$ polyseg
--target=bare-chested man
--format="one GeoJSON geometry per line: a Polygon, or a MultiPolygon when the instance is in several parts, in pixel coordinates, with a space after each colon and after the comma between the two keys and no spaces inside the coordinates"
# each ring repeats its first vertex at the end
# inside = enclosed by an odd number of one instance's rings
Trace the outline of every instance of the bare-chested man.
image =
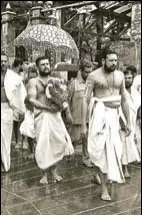
{"type": "Polygon", "coordinates": [[[118,109],[122,104],[122,109],[126,119],[127,123],[127,127],[126,132],[128,136],[130,133],[130,126],[129,107],[126,100],[125,90],[124,74],[120,71],[116,70],[118,58],[117,53],[111,50],[105,50],[102,56],[102,67],[97,69],[88,76],[87,82],[87,86],[85,92],[85,96],[83,106],[83,114],[84,112],[82,131],[82,136],[86,135],[86,119],[88,106],[90,111],[89,118],[88,146],[88,150],[91,161],[99,168],[101,181],[101,186],[102,190],[101,199],[107,201],[111,200],[108,190],[107,185],[107,181],[114,181],[119,183],[123,183],[125,179],[123,174],[121,161],[122,155],[122,143],[120,139],[119,129],[119,120],[118,109]],[[91,98],[92,91],[94,96],[95,97],[91,98]]]}
{"type": "MultiPolygon", "coordinates": [[[[29,102],[34,106],[35,122],[36,139],[37,143],[35,151],[35,158],[39,168],[43,170],[43,176],[39,183],[46,184],[48,183],[47,176],[47,170],[49,169],[53,177],[54,181],[61,181],[62,177],[57,173],[56,164],[66,155],[66,151],[69,143],[71,147],[71,141],[61,117],[61,113],[55,108],[54,111],[48,104],[46,95],[45,90],[47,85],[48,79],[49,81],[51,71],[50,70],[50,64],[48,58],[43,56],[44,57],[39,57],[36,61],[37,68],[39,73],[38,77],[31,79],[28,84],[28,92],[29,102]]],[[[67,108],[66,113],[68,118],[72,118],[67,108]]]]}

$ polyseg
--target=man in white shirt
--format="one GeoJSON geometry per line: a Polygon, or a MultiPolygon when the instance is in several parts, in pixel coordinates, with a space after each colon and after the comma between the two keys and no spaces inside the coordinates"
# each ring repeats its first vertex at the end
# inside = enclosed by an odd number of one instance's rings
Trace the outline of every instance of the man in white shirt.
{"type": "Polygon", "coordinates": [[[11,142],[13,126],[13,110],[16,110],[18,114],[23,114],[25,110],[24,100],[26,95],[26,92],[23,85],[22,84],[21,80],[12,70],[8,69],[8,57],[5,53],[1,53],[1,171],[4,172],[8,172],[10,169],[11,161],[10,157],[11,151],[11,142]]]}

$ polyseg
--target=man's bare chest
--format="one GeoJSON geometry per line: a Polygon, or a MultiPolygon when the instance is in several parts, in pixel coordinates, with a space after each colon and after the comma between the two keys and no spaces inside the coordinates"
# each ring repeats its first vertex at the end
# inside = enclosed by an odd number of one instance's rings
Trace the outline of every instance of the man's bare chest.
{"type": "Polygon", "coordinates": [[[41,95],[45,95],[46,86],[47,86],[45,82],[38,80],[37,84],[36,88],[37,86],[37,91],[38,97],[41,95]]]}
{"type": "Polygon", "coordinates": [[[122,83],[122,79],[119,77],[113,74],[109,75],[108,76],[106,75],[99,76],[94,79],[94,87],[97,88],[103,89],[114,88],[120,88],[120,87],[122,83]]]}

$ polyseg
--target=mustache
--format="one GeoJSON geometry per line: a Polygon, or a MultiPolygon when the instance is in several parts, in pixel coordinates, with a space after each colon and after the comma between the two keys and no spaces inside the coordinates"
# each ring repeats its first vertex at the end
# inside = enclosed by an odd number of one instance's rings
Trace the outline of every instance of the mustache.
{"type": "Polygon", "coordinates": [[[51,71],[47,68],[46,67],[43,71],[43,72],[48,71],[49,72],[51,71]]]}
{"type": "Polygon", "coordinates": [[[116,66],[114,65],[112,65],[111,68],[116,68],[116,66]]]}

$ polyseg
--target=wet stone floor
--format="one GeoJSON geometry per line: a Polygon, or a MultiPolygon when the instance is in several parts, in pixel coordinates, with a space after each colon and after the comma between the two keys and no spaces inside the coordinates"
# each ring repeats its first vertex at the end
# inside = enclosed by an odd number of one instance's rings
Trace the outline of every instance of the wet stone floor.
{"type": "Polygon", "coordinates": [[[96,171],[95,168],[88,168],[83,165],[80,151],[76,152],[74,159],[68,162],[65,158],[59,165],[59,170],[64,180],[58,183],[53,183],[49,177],[49,184],[45,186],[38,184],[41,177],[41,172],[38,168],[34,160],[28,160],[28,152],[25,150],[12,148],[12,158],[11,171],[7,174],[1,174],[1,214],[5,215],[73,215],[141,215],[141,165],[133,163],[134,164],[129,165],[129,170],[131,175],[131,179],[127,180],[125,184],[119,184],[113,183],[110,188],[110,192],[113,199],[111,202],[105,202],[100,199],[100,186],[94,182],[93,177],[96,171]]]}

